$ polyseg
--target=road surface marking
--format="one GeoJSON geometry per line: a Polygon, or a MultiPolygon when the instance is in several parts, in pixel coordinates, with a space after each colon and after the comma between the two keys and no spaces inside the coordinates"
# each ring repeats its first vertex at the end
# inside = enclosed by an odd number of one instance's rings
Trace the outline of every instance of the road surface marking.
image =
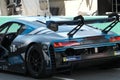
{"type": "Polygon", "coordinates": [[[62,77],[58,77],[54,76],[53,78],[59,79],[62,80],[76,80],[74,79],[66,78],[62,77]]]}

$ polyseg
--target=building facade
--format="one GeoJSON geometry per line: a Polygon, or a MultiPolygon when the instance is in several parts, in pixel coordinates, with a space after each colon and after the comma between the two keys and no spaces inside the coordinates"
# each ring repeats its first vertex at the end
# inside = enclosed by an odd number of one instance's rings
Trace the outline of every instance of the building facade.
{"type": "Polygon", "coordinates": [[[120,1],[118,0],[0,0],[0,7],[1,15],[20,15],[29,16],[46,15],[65,15],[69,16],[84,15],[94,15],[98,14],[99,15],[103,15],[110,12],[120,12],[120,1]]]}

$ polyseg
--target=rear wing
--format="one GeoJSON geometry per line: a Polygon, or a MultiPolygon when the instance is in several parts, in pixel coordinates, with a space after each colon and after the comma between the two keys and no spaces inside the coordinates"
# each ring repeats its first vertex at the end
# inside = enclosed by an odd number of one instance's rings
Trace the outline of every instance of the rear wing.
{"type": "Polygon", "coordinates": [[[101,18],[93,19],[89,19],[85,20],[83,17],[83,16],[80,15],[73,18],[73,20],[69,20],[59,21],[47,21],[46,23],[49,27],[50,23],[56,23],[58,25],[64,25],[62,24],[71,25],[75,25],[81,23],[88,24],[99,23],[103,23],[110,22],[115,21],[113,20],[119,21],[119,15],[115,13],[113,13],[107,16],[109,17],[106,18],[101,18]]]}
{"type": "Polygon", "coordinates": [[[101,31],[104,33],[108,33],[119,21],[119,15],[115,13],[111,13],[113,14],[109,14],[108,17],[109,18],[105,18],[93,19],[84,20],[83,16],[80,15],[73,18],[73,20],[67,21],[47,21],[46,23],[48,28],[53,29],[51,30],[57,31],[58,29],[58,25],[64,25],[62,24],[71,25],[78,25],[70,31],[67,35],[69,36],[69,38],[73,37],[74,34],[85,24],[101,23],[112,22],[111,24],[106,27],[106,28],[101,31]]]}

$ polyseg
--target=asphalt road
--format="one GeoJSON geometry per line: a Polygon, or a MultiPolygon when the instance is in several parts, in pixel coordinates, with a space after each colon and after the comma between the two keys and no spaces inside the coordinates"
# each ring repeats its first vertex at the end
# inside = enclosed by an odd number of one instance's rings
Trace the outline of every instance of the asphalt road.
{"type": "Polygon", "coordinates": [[[6,72],[1,72],[0,75],[0,80],[120,80],[120,68],[116,68],[118,69],[109,69],[105,70],[101,69],[85,69],[77,71],[74,71],[73,74],[70,75],[66,74],[57,74],[52,77],[53,78],[39,79],[34,79],[30,77],[18,74],[12,73],[13,74],[6,72]]]}

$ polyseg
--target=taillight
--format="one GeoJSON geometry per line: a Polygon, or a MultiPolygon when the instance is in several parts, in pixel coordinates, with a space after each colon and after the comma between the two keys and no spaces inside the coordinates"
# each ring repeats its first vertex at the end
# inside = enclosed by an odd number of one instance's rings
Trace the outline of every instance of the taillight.
{"type": "Polygon", "coordinates": [[[110,42],[113,42],[120,41],[120,36],[115,36],[117,37],[112,37],[110,38],[110,42]]]}
{"type": "Polygon", "coordinates": [[[75,41],[69,41],[67,42],[55,42],[54,45],[55,48],[67,46],[72,46],[79,45],[81,44],[75,41]]]}

